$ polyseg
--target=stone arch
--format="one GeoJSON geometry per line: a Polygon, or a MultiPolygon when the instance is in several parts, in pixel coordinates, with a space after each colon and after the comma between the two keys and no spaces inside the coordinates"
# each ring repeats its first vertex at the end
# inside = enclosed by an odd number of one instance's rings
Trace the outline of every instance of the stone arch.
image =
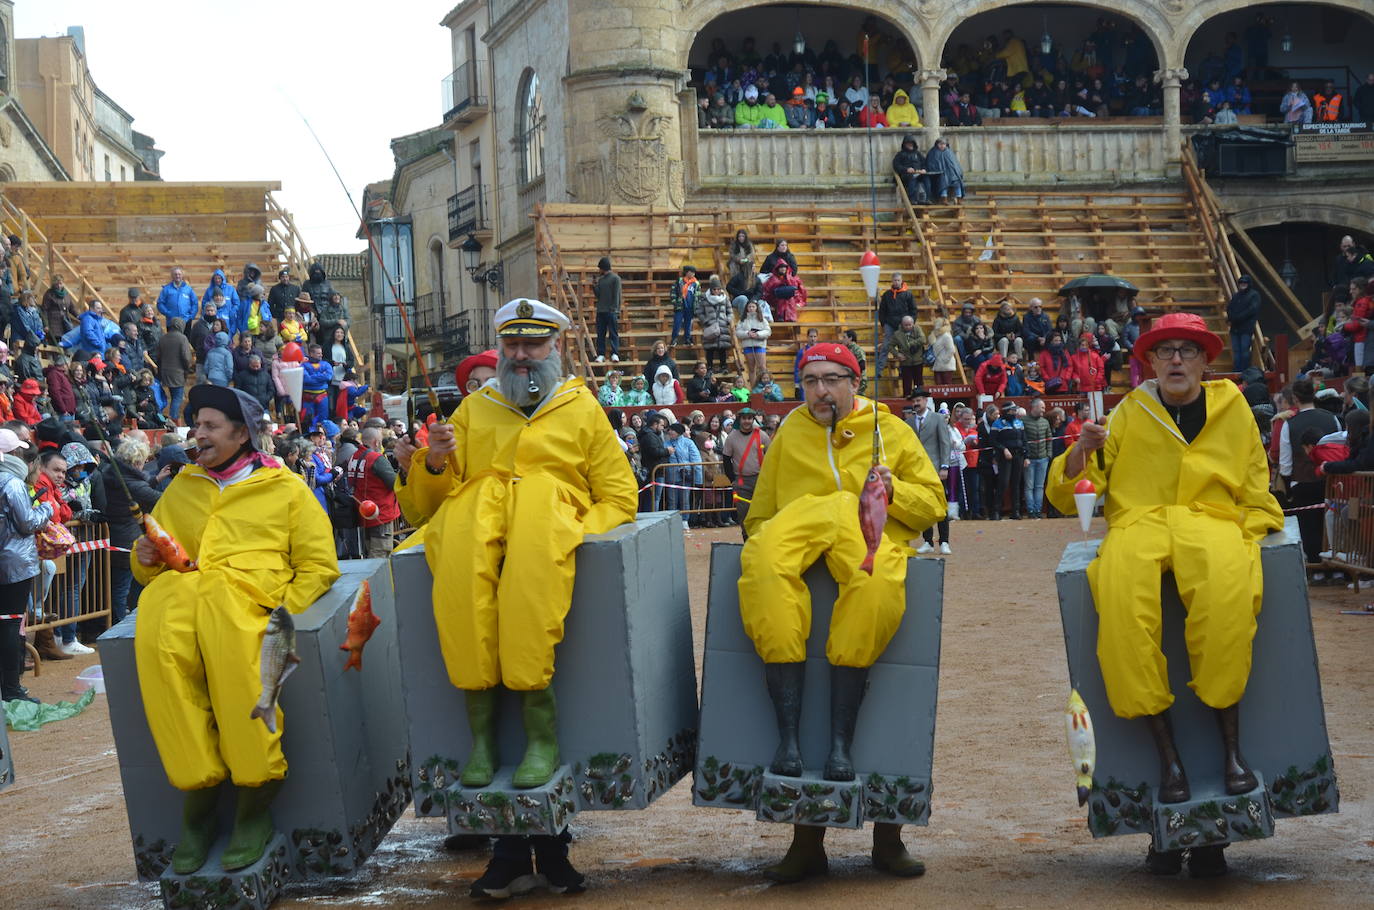
{"type": "Polygon", "coordinates": [[[1303,200],[1275,202],[1243,209],[1230,214],[1230,220],[1234,226],[1243,230],[1280,225],[1293,222],[1315,222],[1366,233],[1370,233],[1370,216],[1367,209],[1338,203],[1303,200]]]}
{"type": "Polygon", "coordinates": [[[544,152],[547,141],[547,113],[544,106],[543,89],[536,71],[528,66],[519,78],[513,140],[518,154],[520,184],[527,184],[543,176],[545,172],[544,152]]]}
{"type": "Polygon", "coordinates": [[[0,164],[0,184],[10,183],[16,181],[16,174],[12,166],[8,163],[0,164]]]}
{"type": "MultiPolygon", "coordinates": [[[[836,8],[876,17],[905,38],[916,55],[918,66],[925,66],[932,58],[930,54],[930,33],[923,29],[914,29],[908,24],[926,22],[915,10],[934,4],[935,0],[917,0],[913,2],[884,3],[879,6],[863,0],[826,0],[822,2],[800,3],[781,0],[705,0],[688,7],[682,14],[687,19],[680,26],[679,37],[674,60],[676,67],[685,72],[689,69],[689,56],[699,33],[717,19],[728,14],[772,6],[801,6],[821,8],[836,8]]],[[[939,59],[937,50],[934,59],[939,59]]]]}
{"type": "MultiPolygon", "coordinates": [[[[1183,0],[1166,0],[1160,5],[1133,0],[1114,3],[1104,0],[1070,0],[1066,5],[1107,13],[1125,18],[1138,26],[1153,45],[1160,69],[1182,66],[1182,48],[1174,52],[1174,26],[1163,12],[1164,8],[1182,4],[1183,0]]],[[[939,28],[932,30],[938,42],[934,60],[938,60],[957,27],[975,16],[1015,6],[1032,6],[1041,5],[1029,0],[1018,0],[1012,3],[1005,0],[963,0],[935,14],[940,16],[939,28]]],[[[918,0],[916,6],[924,16],[926,7],[937,6],[937,0],[918,0]]]]}
{"type": "Polygon", "coordinates": [[[1367,0],[1285,0],[1258,4],[1244,0],[1164,0],[1164,7],[1179,13],[1174,35],[1178,65],[1182,65],[1183,56],[1199,29],[1211,19],[1226,13],[1256,9],[1266,6],[1289,5],[1326,6],[1353,12],[1374,24],[1374,10],[1367,0]]]}

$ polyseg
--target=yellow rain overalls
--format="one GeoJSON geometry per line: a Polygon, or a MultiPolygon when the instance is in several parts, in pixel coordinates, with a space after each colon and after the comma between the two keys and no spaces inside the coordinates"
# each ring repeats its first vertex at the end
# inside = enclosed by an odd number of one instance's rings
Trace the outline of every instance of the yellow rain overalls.
{"type": "Polygon", "coordinates": [[[868,668],[879,658],[899,626],[906,605],[905,582],[911,540],[947,513],[943,484],[912,429],[879,403],[880,457],[893,474],[893,494],[872,577],[859,569],[867,551],[859,520],[859,497],[872,464],[873,401],[857,397],[854,412],[839,421],[834,434],[803,406],[790,413],[767,450],[746,521],[748,536],[742,554],[738,591],[744,627],[765,663],[803,662],[811,624],[811,596],[802,576],[822,556],[839,587],[825,650],[831,665],[868,668]]]}
{"type": "Polygon", "coordinates": [[[223,489],[197,465],[182,469],[156,504],[152,515],[200,565],[196,572],[180,573],[162,566],[146,568],[130,553],[134,577],[145,586],[136,615],[135,653],[141,691],[148,723],[170,782],[181,791],[215,786],[229,775],[236,786],[251,787],[284,778],[287,766],[281,749],[282,713],[278,707],[276,734],[250,714],[261,693],[258,657],[270,610],[283,603],[292,614],[304,612],[339,576],[330,521],[306,483],[286,468],[261,468],[223,489]]]}
{"type": "Polygon", "coordinates": [[[572,602],[576,550],[585,535],[602,533],[634,519],[638,495],[633,472],[595,396],[581,379],[567,379],[528,416],[490,385],[465,398],[449,421],[456,427],[457,451],[441,474],[431,474],[424,461],[429,448],[418,449],[397,498],[408,521],[424,527],[426,558],[434,577],[433,602],[440,647],[453,685],[464,690],[481,690],[501,684],[516,691],[542,690],[549,685],[554,669],[554,649],[563,637],[564,620],[572,602]]]}
{"type": "Polygon", "coordinates": [[[1109,701],[1117,715],[1127,718],[1158,714],[1172,705],[1165,658],[1161,650],[1160,574],[1172,570],[1187,614],[1185,632],[1192,674],[1189,685],[1203,703],[1220,710],[1240,701],[1250,672],[1251,645],[1264,592],[1258,540],[1283,526],[1282,511],[1270,491],[1267,461],[1250,407],[1232,381],[1204,381],[1206,424],[1189,445],[1155,391],[1153,379],[1128,394],[1110,414],[1103,471],[1089,454],[1084,475],[1065,477],[1066,452],[1051,464],[1046,489],[1050,501],[1064,514],[1075,514],[1074,484],[1086,476],[1106,498],[1107,536],[1087,572],[1099,618],[1098,655],[1109,701]]]}

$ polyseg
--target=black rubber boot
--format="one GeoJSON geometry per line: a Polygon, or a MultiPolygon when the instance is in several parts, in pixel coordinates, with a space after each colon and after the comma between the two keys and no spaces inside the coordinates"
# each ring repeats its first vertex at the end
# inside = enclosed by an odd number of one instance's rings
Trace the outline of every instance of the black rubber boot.
{"type": "Polygon", "coordinates": [[[799,743],[799,728],[805,672],[805,661],[789,663],[765,663],[765,676],[769,695],[774,707],[778,726],[780,742],[770,767],[772,773],[785,776],[798,777],[804,772],[799,743]]]}
{"type": "Polygon", "coordinates": [[[1227,795],[1237,795],[1249,792],[1258,786],[1258,781],[1239,750],[1239,704],[1215,711],[1221,732],[1224,746],[1224,782],[1227,795]]]}
{"type": "Polygon", "coordinates": [[[1184,854],[1184,850],[1156,851],[1153,844],[1149,847],[1145,862],[1146,870],[1152,874],[1161,876],[1178,874],[1182,869],[1184,854]]]}
{"type": "Polygon", "coordinates": [[[1228,867],[1224,854],[1225,845],[1213,845],[1190,848],[1188,852],[1188,866],[1190,876],[1197,879],[1214,878],[1226,875],[1228,871],[1228,867]]]}
{"type": "Polygon", "coordinates": [[[824,779],[837,781],[852,781],[856,777],[850,754],[857,718],[865,690],[868,668],[832,666],[830,674],[830,700],[831,742],[830,753],[824,769],[824,779]]]}
{"type": "Polygon", "coordinates": [[[1171,723],[1167,710],[1159,714],[1147,716],[1146,720],[1155,743],[1160,759],[1160,781],[1157,793],[1161,803],[1176,803],[1188,801],[1191,795],[1190,787],[1175,744],[1171,723]]]}
{"type": "Polygon", "coordinates": [[[828,874],[828,861],[824,848],[825,826],[793,825],[793,841],[784,857],[779,863],[764,868],[761,873],[771,881],[781,884],[797,883],[807,878],[828,874]]]}
{"type": "Polygon", "coordinates": [[[872,861],[875,868],[892,875],[900,877],[915,877],[925,874],[925,863],[907,851],[900,838],[901,825],[890,823],[874,823],[873,835],[872,861]]]}

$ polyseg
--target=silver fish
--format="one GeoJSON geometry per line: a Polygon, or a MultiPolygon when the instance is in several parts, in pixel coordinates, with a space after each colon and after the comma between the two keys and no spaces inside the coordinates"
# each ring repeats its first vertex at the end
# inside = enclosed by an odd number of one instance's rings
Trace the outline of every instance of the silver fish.
{"type": "Polygon", "coordinates": [[[284,606],[279,606],[270,613],[260,652],[260,675],[262,690],[259,700],[251,713],[250,718],[261,718],[270,732],[277,733],[275,713],[282,684],[300,663],[300,659],[295,652],[295,632],[293,620],[284,606]]]}

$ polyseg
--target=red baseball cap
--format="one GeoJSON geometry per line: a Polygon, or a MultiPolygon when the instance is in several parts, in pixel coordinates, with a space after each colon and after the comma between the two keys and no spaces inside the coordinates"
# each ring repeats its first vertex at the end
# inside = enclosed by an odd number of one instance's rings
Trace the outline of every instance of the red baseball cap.
{"type": "Polygon", "coordinates": [[[472,370],[478,367],[487,367],[491,369],[496,369],[498,361],[497,351],[493,350],[489,350],[465,358],[455,369],[455,380],[459,390],[462,394],[467,395],[467,384],[472,370]]]}
{"type": "Polygon", "coordinates": [[[857,360],[853,354],[845,345],[833,343],[820,343],[812,346],[806,350],[801,361],[801,367],[808,363],[826,361],[845,367],[856,377],[860,377],[860,370],[857,360]]]}

